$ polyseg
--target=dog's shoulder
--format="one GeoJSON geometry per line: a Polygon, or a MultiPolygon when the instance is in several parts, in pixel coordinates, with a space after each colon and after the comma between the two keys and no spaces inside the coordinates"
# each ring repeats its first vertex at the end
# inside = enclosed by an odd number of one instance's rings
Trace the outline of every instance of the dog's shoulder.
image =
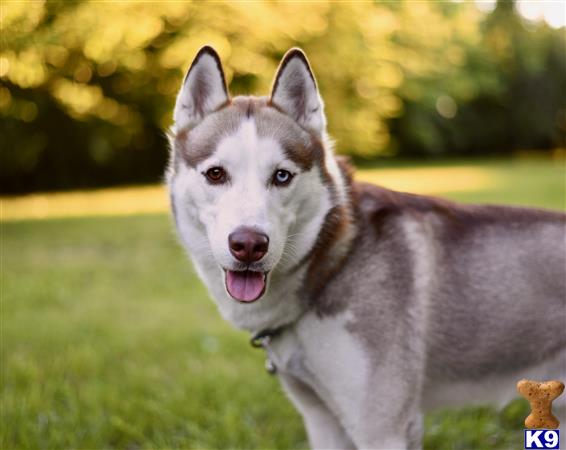
{"type": "Polygon", "coordinates": [[[418,221],[432,215],[439,218],[452,217],[464,214],[462,206],[447,200],[439,198],[395,191],[384,187],[368,183],[353,181],[351,185],[351,196],[358,222],[375,229],[381,229],[388,224],[407,218],[413,219],[418,221]]]}

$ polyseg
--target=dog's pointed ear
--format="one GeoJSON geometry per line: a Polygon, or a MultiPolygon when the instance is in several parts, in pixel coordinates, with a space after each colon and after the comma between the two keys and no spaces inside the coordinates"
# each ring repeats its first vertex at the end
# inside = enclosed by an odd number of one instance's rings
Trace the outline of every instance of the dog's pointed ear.
{"type": "Polygon", "coordinates": [[[179,129],[198,123],[207,115],[216,110],[230,100],[220,59],[216,51],[211,46],[203,46],[195,57],[189,69],[177,98],[174,113],[175,126],[179,129]]]}
{"type": "Polygon", "coordinates": [[[317,84],[306,56],[303,51],[297,48],[293,48],[286,53],[281,62],[274,81],[271,96],[271,104],[290,116],[302,126],[321,135],[325,131],[326,121],[323,109],[324,105],[318,91],[317,84]]]}

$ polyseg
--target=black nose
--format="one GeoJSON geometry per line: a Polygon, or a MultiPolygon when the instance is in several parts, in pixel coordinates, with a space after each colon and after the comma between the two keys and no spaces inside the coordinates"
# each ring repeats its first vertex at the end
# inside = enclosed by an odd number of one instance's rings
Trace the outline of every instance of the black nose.
{"type": "Polygon", "coordinates": [[[245,227],[241,227],[229,235],[228,239],[230,251],[234,257],[240,261],[247,263],[251,263],[259,260],[267,253],[268,249],[269,239],[267,235],[258,232],[250,228],[245,227]]]}

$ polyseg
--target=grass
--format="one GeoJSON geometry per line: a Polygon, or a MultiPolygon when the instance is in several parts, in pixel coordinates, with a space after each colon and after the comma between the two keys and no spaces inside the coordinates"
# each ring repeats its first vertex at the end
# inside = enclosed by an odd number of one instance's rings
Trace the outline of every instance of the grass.
{"type": "MultiPolygon", "coordinates": [[[[2,231],[2,277],[1,320],[2,356],[0,448],[4,449],[103,448],[304,448],[308,446],[300,417],[285,398],[276,379],[263,373],[263,353],[248,346],[248,334],[234,330],[222,320],[176,241],[168,215],[160,213],[117,216],[68,217],[39,220],[15,220],[20,217],[34,218],[33,210],[26,215],[21,199],[4,200],[2,231]],[[12,214],[14,202],[19,202],[19,213],[12,214]]],[[[447,196],[466,201],[498,201],[564,209],[564,165],[548,161],[500,162],[475,162],[457,170],[446,167],[375,170],[365,168],[361,177],[400,183],[422,182],[421,191],[440,192],[448,186],[440,177],[459,179],[460,189],[443,191],[447,196]],[[465,174],[479,181],[463,189],[465,174]]],[[[425,448],[522,448],[522,422],[528,410],[524,402],[514,401],[502,413],[485,407],[434,413],[426,417],[425,448]]],[[[78,196],[74,211],[86,209],[78,196]]],[[[57,216],[56,202],[48,217],[57,216]]]]}
{"type": "MultiPolygon", "coordinates": [[[[420,162],[408,165],[394,162],[387,165],[367,166],[357,171],[357,179],[367,181],[402,191],[441,195],[468,202],[497,202],[553,208],[565,208],[564,180],[565,168],[563,159],[529,159],[508,160],[472,160],[455,164],[447,162],[432,165],[420,162]]],[[[168,212],[168,198],[162,185],[136,187],[108,188],[89,191],[77,191],[2,198],[1,216],[3,220],[41,219],[72,217],[130,215],[168,212]]]]}

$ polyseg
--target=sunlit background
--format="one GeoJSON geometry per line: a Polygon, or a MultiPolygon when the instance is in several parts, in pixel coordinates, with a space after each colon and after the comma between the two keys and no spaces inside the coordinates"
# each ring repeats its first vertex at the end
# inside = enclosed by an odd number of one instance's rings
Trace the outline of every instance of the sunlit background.
{"type": "Polygon", "coordinates": [[[163,132],[171,123],[171,111],[176,93],[193,56],[203,44],[212,44],[222,56],[232,94],[267,94],[278,62],[288,48],[299,45],[309,54],[325,100],[331,134],[337,141],[337,151],[364,159],[407,157],[443,157],[511,154],[519,150],[549,151],[564,146],[566,58],[564,33],[565,1],[500,1],[480,0],[464,2],[452,1],[266,3],[260,2],[34,2],[2,1],[2,31],[0,107],[3,148],[0,170],[3,193],[14,193],[159,181],[168,154],[163,132]]]}
{"type": "MultiPolygon", "coordinates": [[[[443,196],[457,201],[503,203],[565,210],[566,58],[565,39],[566,1],[541,1],[233,2],[24,1],[0,0],[0,104],[1,257],[0,324],[0,448],[111,448],[135,450],[142,448],[305,448],[307,444],[300,417],[286,400],[276,380],[263,373],[263,354],[248,347],[248,336],[222,321],[174,236],[161,180],[168,153],[165,136],[177,90],[195,53],[204,44],[212,44],[221,55],[232,94],[267,94],[278,62],[288,48],[300,45],[312,62],[326,106],[330,132],[340,153],[350,155],[357,166],[357,178],[400,190],[443,196]]],[[[488,407],[427,414],[424,449],[522,448],[522,423],[529,406],[518,400],[499,412],[488,407]]]]}

